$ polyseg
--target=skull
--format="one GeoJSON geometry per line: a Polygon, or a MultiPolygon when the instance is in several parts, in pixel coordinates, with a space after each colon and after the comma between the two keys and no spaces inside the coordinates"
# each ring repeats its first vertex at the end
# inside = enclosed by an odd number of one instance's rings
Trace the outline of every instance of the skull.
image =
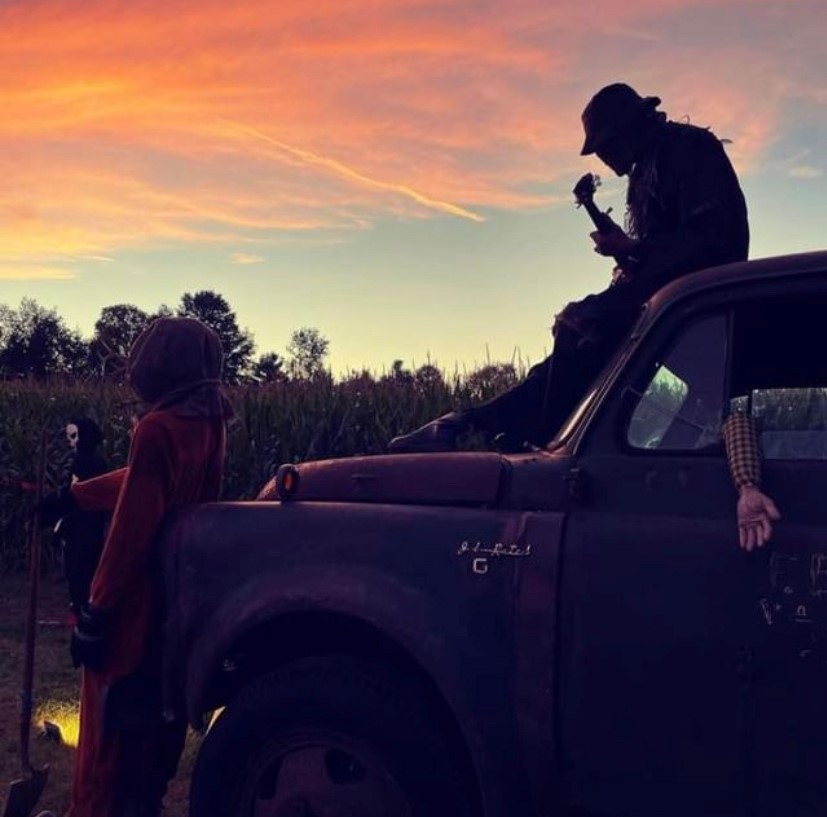
{"type": "Polygon", "coordinates": [[[77,425],[73,423],[69,423],[66,427],[66,437],[70,448],[74,450],[77,448],[79,437],[79,430],[77,425]]]}

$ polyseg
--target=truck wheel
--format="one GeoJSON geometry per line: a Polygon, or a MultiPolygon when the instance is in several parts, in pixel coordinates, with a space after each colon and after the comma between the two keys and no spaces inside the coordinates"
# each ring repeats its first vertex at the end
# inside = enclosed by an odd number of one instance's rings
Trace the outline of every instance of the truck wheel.
{"type": "Polygon", "coordinates": [[[241,691],[210,728],[197,757],[190,797],[190,817],[457,817],[470,817],[473,813],[464,778],[418,686],[401,674],[377,662],[343,656],[325,656],[297,660],[257,680],[241,691]]]}

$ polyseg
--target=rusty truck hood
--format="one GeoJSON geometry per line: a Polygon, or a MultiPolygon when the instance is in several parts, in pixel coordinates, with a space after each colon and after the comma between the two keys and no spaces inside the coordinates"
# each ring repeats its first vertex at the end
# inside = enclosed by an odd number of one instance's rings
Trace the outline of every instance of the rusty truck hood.
{"type": "MultiPolygon", "coordinates": [[[[295,485],[290,501],[366,502],[377,503],[437,505],[497,505],[509,464],[505,458],[495,453],[442,453],[434,454],[369,456],[307,462],[292,466],[295,485]]],[[[286,498],[284,494],[276,491],[277,478],[273,477],[260,492],[258,499],[286,498]]]]}
{"type": "Polygon", "coordinates": [[[290,466],[293,492],[288,496],[277,490],[278,477],[271,478],[258,495],[258,500],[309,501],[318,502],[483,507],[511,507],[559,509],[564,505],[568,489],[566,476],[571,461],[563,451],[515,455],[504,455],[488,452],[465,452],[406,455],[382,455],[315,461],[290,466]]]}

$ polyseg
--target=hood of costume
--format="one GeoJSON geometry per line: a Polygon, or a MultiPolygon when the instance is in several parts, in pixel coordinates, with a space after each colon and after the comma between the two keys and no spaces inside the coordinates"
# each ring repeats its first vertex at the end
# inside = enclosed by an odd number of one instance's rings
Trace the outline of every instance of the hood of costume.
{"type": "Polygon", "coordinates": [[[150,405],[152,410],[168,410],[181,417],[200,417],[229,418],[233,416],[233,409],[221,390],[223,355],[220,338],[214,330],[195,318],[181,317],[161,317],[152,322],[138,337],[130,350],[128,362],[128,381],[140,398],[150,405]]]}

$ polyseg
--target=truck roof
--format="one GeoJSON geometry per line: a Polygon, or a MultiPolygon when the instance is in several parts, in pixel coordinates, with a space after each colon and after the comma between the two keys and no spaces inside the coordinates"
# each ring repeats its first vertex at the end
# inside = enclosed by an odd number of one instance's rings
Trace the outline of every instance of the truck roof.
{"type": "Polygon", "coordinates": [[[795,278],[827,271],[827,250],[777,256],[757,259],[710,268],[683,276],[659,290],[648,302],[647,316],[652,317],[673,303],[691,294],[727,286],[750,280],[784,277],[795,278]]]}

